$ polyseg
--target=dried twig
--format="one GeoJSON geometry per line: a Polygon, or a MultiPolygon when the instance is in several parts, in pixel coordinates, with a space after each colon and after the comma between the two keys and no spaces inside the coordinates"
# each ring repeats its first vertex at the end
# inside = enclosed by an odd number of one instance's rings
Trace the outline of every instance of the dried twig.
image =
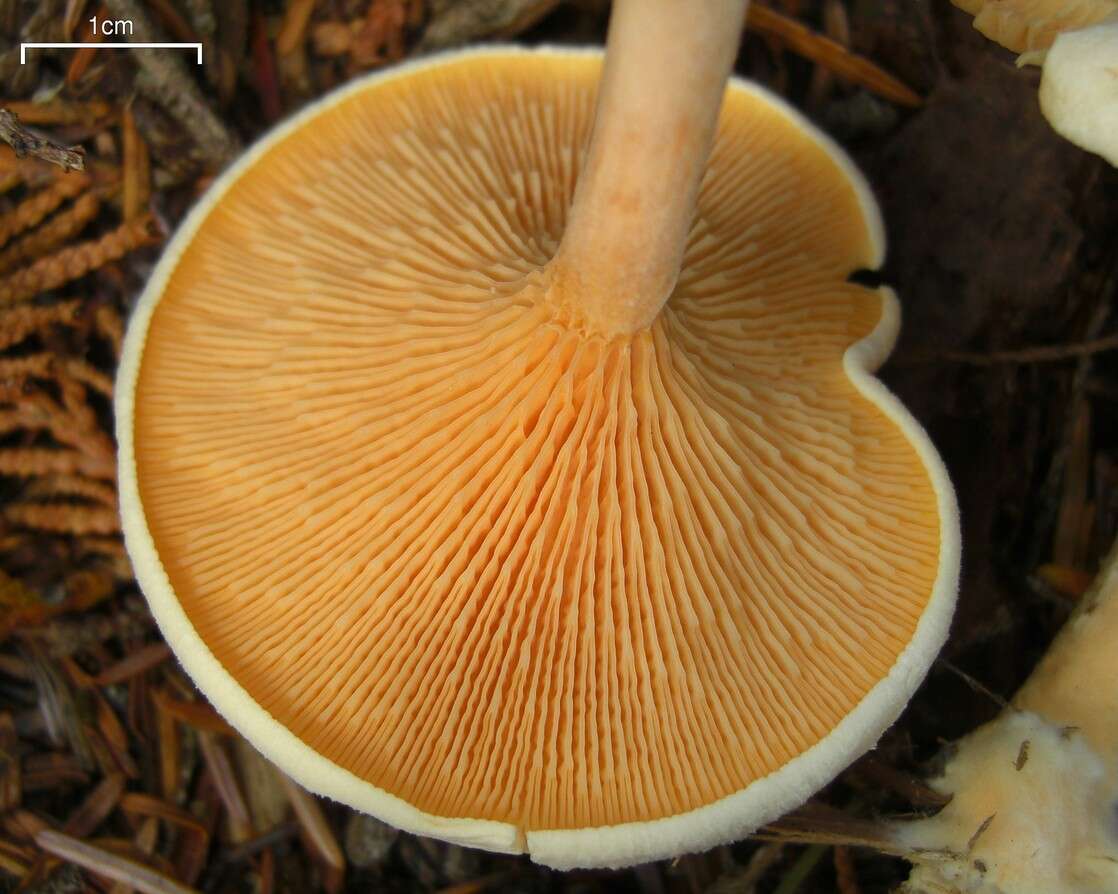
{"type": "Polygon", "coordinates": [[[814,32],[800,23],[767,7],[754,3],[749,6],[747,25],[762,34],[779,40],[796,53],[896,104],[908,107],[917,107],[923,104],[923,99],[905,84],[869,60],[851,52],[835,41],[814,32]]]}
{"type": "Polygon", "coordinates": [[[418,50],[424,52],[451,47],[482,38],[508,38],[532,26],[555,9],[559,0],[452,0],[433,3],[430,19],[419,43],[418,50]]]}
{"type": "Polygon", "coordinates": [[[60,167],[65,171],[84,171],[84,158],[80,149],[67,148],[35,135],[26,129],[20,122],[18,116],[6,109],[0,109],[0,139],[12,146],[17,156],[32,155],[60,167]]]}
{"type": "Polygon", "coordinates": [[[183,885],[166,875],[137,862],[92,844],[50,829],[44,829],[35,834],[35,842],[42,850],[59,858],[73,863],[110,880],[124,883],[145,894],[197,894],[197,890],[183,885]]]}
{"type": "MultiPolygon", "coordinates": [[[[220,168],[240,150],[239,141],[229,128],[210,108],[198,87],[186,72],[181,58],[162,50],[136,49],[134,53],[140,67],[136,80],[137,87],[157,102],[191,134],[201,154],[208,163],[220,168]]],[[[157,42],[157,33],[142,5],[135,0],[106,0],[112,16],[133,22],[136,42],[157,42]]]]}

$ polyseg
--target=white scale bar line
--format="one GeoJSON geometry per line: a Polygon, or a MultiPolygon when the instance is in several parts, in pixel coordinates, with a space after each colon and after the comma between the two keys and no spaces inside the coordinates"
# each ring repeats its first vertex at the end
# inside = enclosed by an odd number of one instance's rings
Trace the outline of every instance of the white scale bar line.
{"type": "Polygon", "coordinates": [[[74,48],[89,47],[103,49],[149,48],[158,49],[196,49],[197,64],[202,65],[203,44],[199,43],[135,43],[101,42],[31,42],[20,44],[20,64],[26,64],[26,48],[74,48]]]}

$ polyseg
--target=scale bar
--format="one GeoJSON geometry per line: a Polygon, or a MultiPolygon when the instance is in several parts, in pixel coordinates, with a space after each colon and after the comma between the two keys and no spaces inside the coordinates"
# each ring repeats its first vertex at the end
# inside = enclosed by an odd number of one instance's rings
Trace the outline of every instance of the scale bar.
{"type": "Polygon", "coordinates": [[[20,44],[20,64],[26,64],[26,49],[31,48],[78,48],[87,47],[109,49],[143,48],[162,49],[195,49],[197,64],[202,65],[203,54],[202,43],[134,43],[112,42],[32,42],[20,44]]]}

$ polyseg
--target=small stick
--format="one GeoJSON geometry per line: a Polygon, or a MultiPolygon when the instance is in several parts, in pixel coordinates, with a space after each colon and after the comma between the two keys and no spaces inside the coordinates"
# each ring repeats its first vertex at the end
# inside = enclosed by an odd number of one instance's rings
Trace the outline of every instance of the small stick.
{"type": "Polygon", "coordinates": [[[791,50],[812,61],[898,105],[915,108],[923,104],[922,97],[905,84],[864,57],[852,53],[837,42],[814,32],[800,23],[766,7],[755,4],[750,7],[747,20],[748,26],[759,33],[780,40],[791,50]]]}
{"type": "Polygon", "coordinates": [[[125,790],[126,780],[124,774],[118,772],[105,777],[70,815],[63,829],[67,834],[80,837],[90,836],[112,812],[116,807],[125,790]]]}
{"type": "Polygon", "coordinates": [[[956,675],[974,691],[979,694],[984,696],[1004,710],[1008,705],[1008,700],[996,693],[972,676],[942,656],[935,663],[956,675]]]}
{"type": "Polygon", "coordinates": [[[225,750],[213,733],[201,731],[199,735],[199,741],[204,759],[214,785],[228,816],[231,840],[236,844],[240,844],[250,839],[254,833],[250,815],[231,763],[225,750]]]}
{"type": "Polygon", "coordinates": [[[83,77],[92,63],[97,49],[96,45],[104,41],[104,35],[95,31],[94,20],[103,20],[106,14],[106,7],[101,3],[96,9],[93,18],[83,25],[78,41],[86,45],[78,48],[72,56],[65,77],[66,84],[72,86],[77,84],[83,77]]]}
{"type": "MultiPolygon", "coordinates": [[[[236,136],[210,108],[200,90],[187,73],[181,59],[163,51],[150,49],[135,49],[134,53],[140,69],[136,82],[138,88],[157,102],[184,127],[193,138],[200,152],[208,163],[216,167],[224,166],[239,150],[240,144],[236,136]]],[[[133,21],[136,42],[155,42],[157,33],[142,5],[134,0],[107,0],[107,6],[114,17],[133,21]]]]}
{"type": "Polygon", "coordinates": [[[0,109],[0,138],[12,147],[18,158],[30,155],[61,167],[65,171],[84,171],[84,158],[81,149],[65,147],[34,135],[23,126],[16,115],[6,109],[0,109]]]}
{"type": "Polygon", "coordinates": [[[163,695],[157,692],[155,696],[161,709],[174,719],[184,723],[199,732],[209,732],[224,736],[235,736],[236,732],[208,703],[184,701],[163,695]]]}
{"type": "Polygon", "coordinates": [[[131,221],[140,217],[147,207],[150,195],[150,164],[148,148],[137,128],[131,106],[124,108],[122,119],[123,167],[122,200],[123,212],[126,221],[131,221]]]}
{"type": "Polygon", "coordinates": [[[22,123],[35,126],[81,125],[89,127],[115,115],[114,107],[108,102],[101,100],[78,102],[55,99],[41,103],[22,101],[14,101],[7,104],[6,108],[18,117],[22,123]]]}
{"type": "Polygon", "coordinates": [[[138,862],[118,855],[102,848],[50,829],[43,829],[35,835],[35,843],[44,851],[54,856],[72,863],[110,880],[123,883],[145,894],[197,894],[196,889],[185,886],[166,875],[149,868],[138,862]]]}
{"type": "Polygon", "coordinates": [[[280,56],[288,56],[303,46],[306,38],[306,31],[315,4],[314,0],[290,0],[287,6],[280,31],[276,38],[276,50],[280,56]]]}

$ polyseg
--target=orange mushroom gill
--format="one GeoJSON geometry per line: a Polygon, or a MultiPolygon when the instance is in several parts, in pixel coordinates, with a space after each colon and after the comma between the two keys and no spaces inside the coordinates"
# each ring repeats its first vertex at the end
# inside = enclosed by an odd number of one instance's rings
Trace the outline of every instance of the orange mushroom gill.
{"type": "Polygon", "coordinates": [[[275,720],[333,763],[433,816],[495,819],[528,830],[609,826],[684,814],[746,788],[817,744],[889,673],[912,638],[941,573],[941,519],[935,486],[907,432],[848,375],[843,356],[894,312],[888,295],[847,283],[848,274],[880,260],[876,221],[837,159],[786,109],[739,83],[728,92],[676,289],[650,328],[612,337],[584,330],[549,293],[549,261],[561,240],[592,119],[600,60],[592,55],[539,52],[465,56],[356,93],[291,132],[245,169],[195,228],[153,310],[136,382],[134,437],[138,493],[159,558],[183,611],[222,667],[275,720]]]}

